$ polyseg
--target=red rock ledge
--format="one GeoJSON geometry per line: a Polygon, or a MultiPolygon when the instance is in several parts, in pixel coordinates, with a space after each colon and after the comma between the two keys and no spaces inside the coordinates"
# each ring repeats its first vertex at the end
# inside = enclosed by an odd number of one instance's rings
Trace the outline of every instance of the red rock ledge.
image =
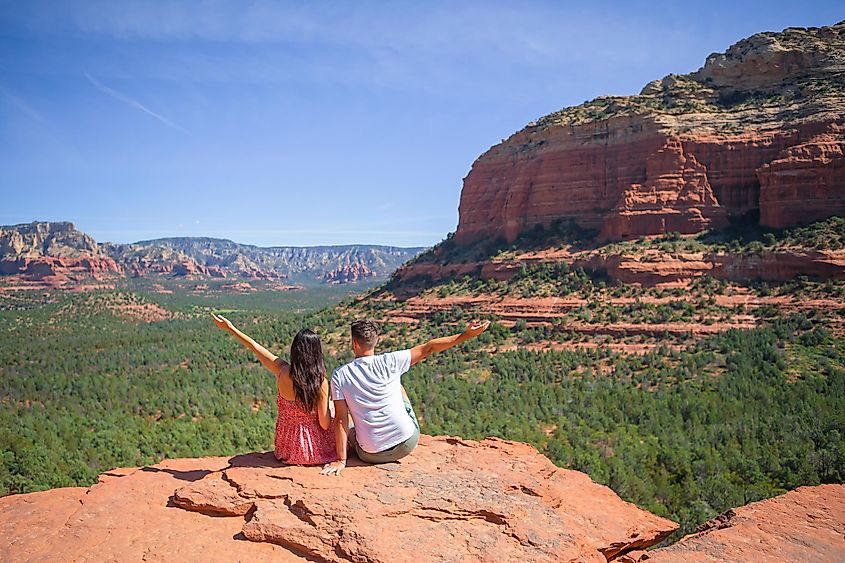
{"type": "Polygon", "coordinates": [[[401,463],[378,466],[351,466],[338,478],[321,477],[317,468],[283,467],[268,453],[232,457],[171,460],[148,468],[115,470],[102,475],[99,483],[89,488],[64,489],[0,498],[0,561],[20,561],[50,559],[99,561],[182,560],[225,561],[314,560],[371,562],[464,560],[529,561],[571,560],[604,562],[626,552],[654,545],[677,529],[677,525],[623,501],[608,488],[595,483],[583,473],[558,468],[529,445],[492,439],[476,442],[453,438],[423,436],[419,448],[401,463]]]}
{"type": "Polygon", "coordinates": [[[780,496],[728,511],[701,526],[698,532],[685,537],[674,545],[648,552],[631,552],[618,560],[628,562],[671,563],[701,563],[761,561],[835,563],[845,561],[845,484],[802,487],[780,496]]]}
{"type": "Polygon", "coordinates": [[[98,483],[89,488],[69,488],[0,498],[0,560],[145,561],[199,560],[206,561],[299,561],[303,559],[337,561],[636,561],[715,560],[703,554],[740,554],[745,561],[767,558],[773,536],[788,538],[792,549],[780,548],[781,560],[832,560],[843,553],[844,487],[840,485],[808,488],[731,512],[725,527],[718,523],[668,548],[644,552],[677,529],[677,524],[635,507],[584,474],[556,467],[529,445],[495,439],[474,442],[455,438],[423,436],[419,448],[401,463],[378,466],[350,466],[341,478],[321,477],[317,468],[282,467],[269,452],[231,457],[168,460],[151,467],[114,470],[101,475],[98,483]],[[779,508],[759,514],[758,506],[779,508]],[[712,544],[714,538],[728,545],[712,544]],[[736,536],[727,535],[733,526],[736,536]]]}

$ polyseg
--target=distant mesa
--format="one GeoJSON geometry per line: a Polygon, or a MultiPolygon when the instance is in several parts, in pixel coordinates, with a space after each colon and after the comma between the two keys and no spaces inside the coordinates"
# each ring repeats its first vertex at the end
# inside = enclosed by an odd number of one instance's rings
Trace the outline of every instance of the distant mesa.
{"type": "Polygon", "coordinates": [[[384,279],[403,263],[424,249],[366,245],[299,247],[262,247],[238,244],[228,240],[205,238],[171,238],[137,242],[132,244],[98,243],[90,236],[78,230],[70,222],[34,222],[29,224],[0,227],[0,275],[16,275],[27,281],[37,281],[52,287],[72,286],[85,279],[103,279],[116,276],[139,278],[159,276],[188,279],[197,278],[233,279],[232,286],[237,287],[237,280],[246,281],[268,280],[287,289],[303,284],[325,283],[338,284],[384,279]]]}
{"type": "Polygon", "coordinates": [[[220,289],[234,292],[243,293],[251,293],[257,291],[249,282],[241,281],[239,282],[233,282],[224,284],[220,286],[220,289]]]}

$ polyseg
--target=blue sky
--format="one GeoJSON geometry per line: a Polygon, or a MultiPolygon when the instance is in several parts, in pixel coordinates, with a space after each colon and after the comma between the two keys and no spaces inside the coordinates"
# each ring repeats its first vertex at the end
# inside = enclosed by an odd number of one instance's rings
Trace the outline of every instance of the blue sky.
{"type": "Polygon", "coordinates": [[[259,245],[368,244],[432,245],[455,228],[462,180],[479,154],[539,116],[605,94],[634,94],[651,79],[699,69],[706,56],[758,31],[832,24],[845,18],[840,2],[498,2],[404,2],[134,1],[110,0],[77,2],[0,0],[0,224],[68,219],[100,241],[126,242],[164,236],[216,236],[259,245]]]}

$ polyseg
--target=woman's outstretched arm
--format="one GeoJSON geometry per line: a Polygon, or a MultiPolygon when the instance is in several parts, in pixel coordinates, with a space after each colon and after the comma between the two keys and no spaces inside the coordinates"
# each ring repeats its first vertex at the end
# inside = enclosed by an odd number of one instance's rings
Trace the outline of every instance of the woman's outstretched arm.
{"type": "Polygon", "coordinates": [[[230,333],[255,354],[263,365],[275,375],[279,375],[281,368],[287,363],[256,342],[250,337],[239,330],[227,319],[221,315],[216,315],[212,313],[212,317],[216,325],[220,328],[230,333]]]}

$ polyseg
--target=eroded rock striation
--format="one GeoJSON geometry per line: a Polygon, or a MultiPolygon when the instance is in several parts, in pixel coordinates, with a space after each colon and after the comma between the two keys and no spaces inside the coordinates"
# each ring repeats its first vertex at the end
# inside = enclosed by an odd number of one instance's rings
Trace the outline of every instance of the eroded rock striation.
{"type": "Polygon", "coordinates": [[[394,290],[399,298],[405,299],[433,280],[437,280],[474,276],[486,280],[508,281],[523,268],[546,264],[564,264],[608,277],[613,280],[647,287],[684,285],[704,275],[729,281],[743,281],[754,280],[784,282],[801,275],[816,279],[845,280],[845,249],[822,250],[807,248],[784,248],[734,253],[724,252],[665,252],[648,250],[637,253],[623,252],[608,253],[592,250],[559,249],[524,253],[511,258],[474,261],[437,263],[432,261],[412,263],[397,270],[395,280],[399,282],[394,290]]]}
{"type": "Polygon", "coordinates": [[[334,270],[323,275],[322,280],[323,282],[335,285],[359,282],[369,278],[377,278],[378,276],[376,272],[372,270],[364,264],[348,265],[340,266],[334,270]]]}
{"type": "Polygon", "coordinates": [[[761,33],[741,41],[722,53],[710,55],[702,69],[687,75],[671,75],[647,85],[638,96],[607,96],[543,117],[480,156],[465,179],[460,202],[460,220],[454,239],[462,245],[497,236],[511,241],[536,225],[549,226],[554,220],[571,219],[584,228],[597,231],[602,239],[613,240],[673,232],[692,233],[725,226],[736,218],[776,228],[790,227],[845,212],[845,21],[833,26],[817,28],[790,28],[778,33],[761,33]]]}

